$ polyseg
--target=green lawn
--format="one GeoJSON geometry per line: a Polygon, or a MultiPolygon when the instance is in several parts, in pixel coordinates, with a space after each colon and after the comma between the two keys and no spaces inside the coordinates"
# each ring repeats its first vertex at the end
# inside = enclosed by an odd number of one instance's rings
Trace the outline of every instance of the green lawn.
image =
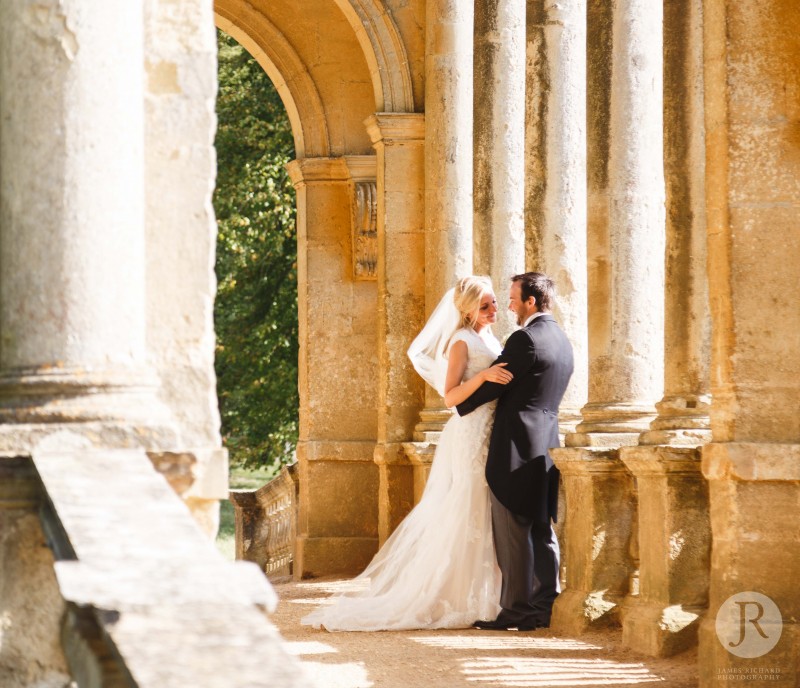
{"type": "MultiPolygon", "coordinates": [[[[235,556],[235,532],[234,511],[231,502],[227,500],[221,500],[220,526],[216,542],[218,548],[226,558],[233,560],[235,556]]],[[[278,471],[274,469],[247,469],[239,467],[232,467],[229,475],[230,489],[257,489],[270,481],[278,471]]]]}

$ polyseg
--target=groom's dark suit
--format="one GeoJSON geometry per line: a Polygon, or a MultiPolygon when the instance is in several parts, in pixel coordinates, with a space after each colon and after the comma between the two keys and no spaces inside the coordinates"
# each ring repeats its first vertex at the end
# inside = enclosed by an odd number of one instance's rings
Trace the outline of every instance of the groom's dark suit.
{"type": "Polygon", "coordinates": [[[550,523],[557,515],[559,474],[547,450],[558,445],[558,409],[573,370],[572,346],[550,313],[543,313],[509,337],[502,353],[495,363],[505,362],[514,379],[508,385],[486,382],[467,399],[456,407],[459,415],[466,415],[482,404],[499,398],[486,465],[486,478],[492,493],[492,516],[496,550],[503,577],[500,621],[531,628],[549,623],[552,604],[558,593],[558,544],[550,523]]]}

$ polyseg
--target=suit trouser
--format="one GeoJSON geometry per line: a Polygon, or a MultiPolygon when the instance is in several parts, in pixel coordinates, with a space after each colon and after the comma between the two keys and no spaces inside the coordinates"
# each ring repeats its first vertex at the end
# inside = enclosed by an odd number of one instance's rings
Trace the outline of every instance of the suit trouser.
{"type": "Polygon", "coordinates": [[[560,591],[559,574],[559,547],[555,532],[549,522],[545,524],[539,523],[528,517],[512,513],[491,494],[492,525],[498,564],[502,572],[501,605],[503,609],[498,618],[505,621],[522,623],[536,621],[549,623],[553,603],[560,591]]]}

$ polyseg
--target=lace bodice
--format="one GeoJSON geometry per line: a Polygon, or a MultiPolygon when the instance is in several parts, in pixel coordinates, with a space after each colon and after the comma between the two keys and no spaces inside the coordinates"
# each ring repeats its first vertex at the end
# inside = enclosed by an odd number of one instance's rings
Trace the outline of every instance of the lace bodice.
{"type": "Polygon", "coordinates": [[[465,382],[482,370],[488,367],[501,353],[502,347],[496,337],[486,329],[480,334],[471,328],[461,328],[454,334],[450,342],[450,346],[457,341],[464,341],[468,348],[468,362],[463,378],[465,382]]]}

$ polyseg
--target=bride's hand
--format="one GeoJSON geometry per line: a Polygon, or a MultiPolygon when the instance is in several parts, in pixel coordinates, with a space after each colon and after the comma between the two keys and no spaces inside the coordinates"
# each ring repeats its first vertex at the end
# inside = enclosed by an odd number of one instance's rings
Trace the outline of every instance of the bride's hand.
{"type": "Polygon", "coordinates": [[[513,374],[506,370],[507,363],[504,362],[490,367],[483,371],[484,381],[494,382],[500,384],[508,384],[513,378],[513,374]]]}

